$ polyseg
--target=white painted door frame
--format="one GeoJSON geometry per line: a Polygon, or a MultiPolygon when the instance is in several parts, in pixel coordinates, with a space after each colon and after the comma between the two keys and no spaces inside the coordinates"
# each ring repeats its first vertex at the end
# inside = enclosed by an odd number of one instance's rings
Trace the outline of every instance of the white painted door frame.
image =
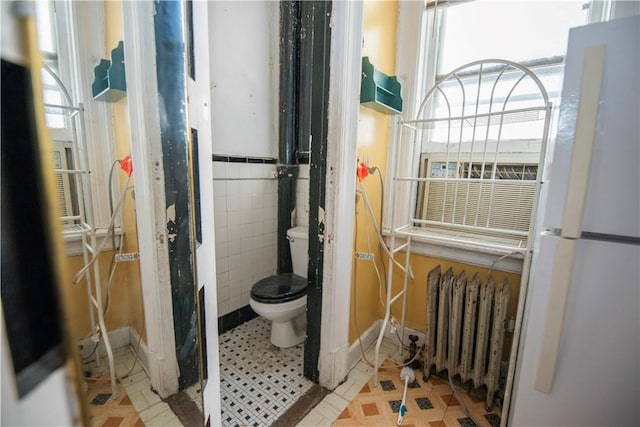
{"type": "Polygon", "coordinates": [[[348,361],[349,345],[348,336],[350,317],[351,278],[353,255],[353,241],[355,206],[355,178],[357,126],[359,109],[363,7],[363,2],[334,1],[332,14],[330,68],[325,206],[324,268],[322,305],[321,338],[319,361],[319,383],[323,386],[332,390],[345,378],[350,368],[348,361]]]}
{"type": "MultiPolygon", "coordinates": [[[[329,92],[326,206],[326,228],[321,339],[319,367],[321,385],[333,390],[348,374],[349,330],[355,184],[356,142],[360,84],[360,61],[363,6],[361,2],[337,2],[333,3],[332,20],[331,71],[329,92]]],[[[146,72],[155,69],[155,50],[148,47],[156,45],[153,30],[153,4],[149,2],[123,2],[125,37],[125,53],[135,178],[141,270],[150,361],[150,373],[153,386],[164,397],[177,391],[177,368],[166,241],[166,216],[164,202],[164,181],[160,143],[157,92],[155,73],[146,72]]],[[[212,292],[206,292],[207,337],[209,378],[204,394],[205,411],[215,426],[219,416],[219,388],[215,275],[213,270],[214,281],[206,285],[212,292]]],[[[196,33],[198,73],[203,72],[202,64],[209,61],[202,56],[205,49],[201,39],[205,33],[196,33]]],[[[207,3],[194,2],[194,27],[207,28],[207,23],[199,21],[209,15],[199,10],[207,3]]],[[[198,107],[204,116],[205,95],[198,95],[198,107]]],[[[207,174],[202,171],[212,162],[201,161],[201,186],[207,174]]],[[[214,202],[203,197],[202,213],[214,212],[205,207],[214,202]]],[[[194,121],[198,114],[191,107],[190,112],[194,121]]],[[[216,259],[211,248],[206,256],[216,259]]]]}
{"type": "Polygon", "coordinates": [[[176,354],[168,248],[164,173],[161,140],[156,66],[154,22],[154,4],[150,1],[135,2],[123,1],[125,63],[131,134],[131,146],[133,163],[140,262],[140,269],[147,340],[149,373],[152,387],[164,398],[178,391],[178,368],[176,354]]]}
{"type": "Polygon", "coordinates": [[[210,99],[209,22],[209,2],[193,1],[192,5],[193,11],[193,27],[195,66],[195,81],[188,76],[188,106],[189,126],[198,131],[198,160],[202,241],[196,248],[196,273],[198,290],[204,286],[204,306],[199,309],[204,310],[206,326],[206,359],[201,362],[207,366],[208,378],[203,387],[202,395],[204,407],[204,420],[215,426],[222,425],[221,412],[217,310],[217,291],[215,241],[213,170],[213,155],[210,99]]]}

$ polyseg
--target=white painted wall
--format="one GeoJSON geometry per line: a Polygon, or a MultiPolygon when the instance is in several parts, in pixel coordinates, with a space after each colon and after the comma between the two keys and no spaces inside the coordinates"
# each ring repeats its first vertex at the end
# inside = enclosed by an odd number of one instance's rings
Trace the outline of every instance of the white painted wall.
{"type": "Polygon", "coordinates": [[[210,54],[213,148],[214,154],[228,154],[261,157],[277,157],[278,133],[278,84],[279,62],[278,50],[279,36],[279,3],[267,1],[251,1],[243,2],[220,1],[210,3],[209,23],[210,39],[210,54]]]}
{"type": "MultiPolygon", "coordinates": [[[[209,48],[211,84],[211,122],[214,154],[247,157],[278,157],[279,8],[278,2],[262,1],[233,2],[229,1],[209,2],[209,48]]],[[[232,163],[217,161],[213,163],[213,186],[216,248],[217,304],[219,317],[249,304],[249,294],[253,283],[276,272],[277,185],[275,164],[232,163]]]]}

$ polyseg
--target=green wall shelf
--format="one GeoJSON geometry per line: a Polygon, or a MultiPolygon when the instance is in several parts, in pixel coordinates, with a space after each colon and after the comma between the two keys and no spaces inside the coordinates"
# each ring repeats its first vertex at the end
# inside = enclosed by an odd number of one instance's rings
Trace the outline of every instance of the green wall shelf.
{"type": "Polygon", "coordinates": [[[397,76],[389,76],[375,69],[367,57],[362,57],[362,76],[360,102],[363,106],[373,109],[381,113],[389,115],[400,113],[402,109],[403,102],[401,96],[401,86],[396,77],[397,76]]]}
{"type": "Polygon", "coordinates": [[[102,59],[98,65],[94,69],[94,81],[92,85],[92,89],[93,99],[109,102],[115,102],[126,96],[126,88],[124,54],[123,42],[120,41],[115,49],[111,50],[111,60],[102,59]]]}

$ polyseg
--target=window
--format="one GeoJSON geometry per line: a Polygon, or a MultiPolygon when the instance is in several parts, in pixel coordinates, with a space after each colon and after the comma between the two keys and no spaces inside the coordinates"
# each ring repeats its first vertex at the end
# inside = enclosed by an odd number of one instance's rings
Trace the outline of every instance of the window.
{"type": "MultiPolygon", "coordinates": [[[[45,122],[52,137],[54,169],[63,170],[70,170],[74,168],[73,149],[73,138],[71,126],[67,112],[58,106],[70,105],[71,100],[64,95],[63,82],[59,80],[58,45],[56,26],[56,16],[53,3],[46,1],[35,2],[38,37],[38,41],[41,51],[43,62],[43,68],[41,73],[43,88],[43,99],[45,106],[45,122]]],[[[56,193],[60,208],[59,216],[63,218],[71,217],[78,215],[79,209],[75,189],[75,182],[71,175],[64,173],[55,173],[56,193]]],[[[64,225],[72,225],[74,220],[63,220],[64,225]]]]}
{"type": "MultiPolygon", "coordinates": [[[[396,155],[408,161],[400,166],[406,171],[414,170],[421,179],[417,186],[413,210],[400,216],[416,219],[419,227],[437,234],[439,238],[424,237],[423,243],[427,245],[458,247],[441,236],[465,239],[465,243],[477,241],[476,253],[484,252],[490,242],[508,254],[510,246],[519,250],[527,247],[526,238],[535,201],[540,155],[546,132],[544,102],[540,102],[540,92],[536,79],[542,84],[552,105],[558,106],[562,82],[563,61],[570,28],[607,18],[608,3],[571,1],[519,2],[474,0],[461,2],[444,2],[446,8],[429,1],[419,17],[417,5],[401,5],[398,42],[412,40],[409,32],[420,33],[418,40],[399,47],[397,74],[407,76],[403,83],[406,108],[405,120],[417,117],[435,120],[427,125],[423,123],[417,137],[419,157],[406,151],[396,155]],[[487,63],[463,69],[444,83],[425,105],[420,106],[428,91],[455,69],[472,62],[493,58],[502,59],[527,67],[535,74],[535,79],[526,79],[519,68],[487,63]],[[508,105],[499,107],[510,114],[496,114],[501,100],[508,100],[508,105]],[[464,93],[455,93],[456,86],[465,86],[464,93]]],[[[393,225],[387,222],[384,228],[399,227],[397,222],[393,225]]],[[[412,192],[406,190],[398,193],[405,197],[412,192]]],[[[390,207],[386,206],[385,217],[389,217],[390,207]]]]}
{"type": "MultiPolygon", "coordinates": [[[[94,77],[93,70],[98,61],[106,56],[105,41],[105,15],[103,2],[70,2],[54,0],[35,1],[38,40],[42,53],[44,68],[42,73],[43,97],[45,104],[45,119],[52,138],[54,164],[57,169],[75,169],[79,163],[78,156],[86,153],[91,173],[90,190],[91,199],[85,203],[84,209],[91,217],[91,224],[97,231],[98,235],[104,234],[109,223],[108,191],[112,191],[108,182],[109,167],[115,158],[115,151],[111,108],[110,104],[92,99],[91,86],[94,77]],[[84,128],[80,128],[78,118],[71,118],[69,111],[55,106],[79,106],[83,106],[84,128]],[[75,143],[81,131],[86,142],[81,148],[75,143]]],[[[69,174],[57,174],[56,181],[61,210],[60,217],[74,217],[81,211],[80,200],[76,197],[78,185],[74,176],[69,174]]],[[[81,253],[79,238],[66,236],[67,250],[68,255],[81,253]]],[[[72,225],[74,220],[68,219],[61,222],[67,226],[72,225]]]]}

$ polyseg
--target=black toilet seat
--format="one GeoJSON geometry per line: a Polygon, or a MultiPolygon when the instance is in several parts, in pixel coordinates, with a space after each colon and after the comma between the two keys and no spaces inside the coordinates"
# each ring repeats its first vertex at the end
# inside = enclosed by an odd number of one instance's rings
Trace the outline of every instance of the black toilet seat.
{"type": "Polygon", "coordinates": [[[251,291],[251,298],[258,302],[270,304],[282,303],[295,300],[306,295],[307,289],[307,279],[292,273],[285,273],[268,277],[260,280],[253,285],[251,291]]]}

